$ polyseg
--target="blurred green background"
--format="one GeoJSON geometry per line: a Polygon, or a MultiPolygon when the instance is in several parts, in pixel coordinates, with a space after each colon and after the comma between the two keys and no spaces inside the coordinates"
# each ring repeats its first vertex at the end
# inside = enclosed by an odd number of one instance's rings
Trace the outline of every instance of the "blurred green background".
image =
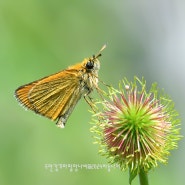
{"type": "MultiPolygon", "coordinates": [[[[101,63],[101,69],[99,75],[101,80],[116,87],[119,80],[125,77],[131,80],[135,74],[140,77],[144,76],[149,86],[154,81],[172,97],[181,116],[182,122],[181,134],[185,135],[184,119],[185,87],[185,1],[181,0],[171,1],[158,1],[154,0],[148,1],[141,0],[137,1],[123,0],[108,1],[104,0],[85,1],[55,0],[0,0],[0,106],[0,184],[5,185],[16,184],[39,185],[62,184],[71,185],[82,184],[97,185],[128,184],[128,172],[121,172],[117,169],[112,169],[109,173],[106,169],[92,170],[80,170],[74,173],[68,170],[50,171],[45,168],[45,164],[107,164],[107,160],[97,154],[98,146],[93,144],[92,135],[89,130],[91,126],[91,114],[87,111],[89,107],[83,98],[79,103],[69,119],[65,129],[58,129],[53,122],[30,111],[25,111],[17,102],[14,97],[14,90],[19,86],[64,69],[68,66],[79,62],[97,52],[103,44],[107,43],[107,48],[103,51],[103,55],[100,59],[101,63]]],[[[179,142],[179,149],[172,151],[168,165],[161,165],[156,169],[150,172],[149,177],[150,184],[177,185],[184,185],[185,144],[184,139],[179,142]]],[[[139,184],[137,177],[132,185],[139,184]]]]}

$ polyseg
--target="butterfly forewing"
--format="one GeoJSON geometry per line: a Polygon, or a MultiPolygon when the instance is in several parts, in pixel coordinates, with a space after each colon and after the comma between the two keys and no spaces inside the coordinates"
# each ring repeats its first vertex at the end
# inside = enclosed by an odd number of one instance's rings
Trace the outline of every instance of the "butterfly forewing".
{"type": "Polygon", "coordinates": [[[63,114],[65,114],[70,105],[76,104],[82,95],[80,87],[80,83],[81,75],[76,69],[75,71],[72,69],[68,69],[58,73],[42,79],[31,83],[21,87],[17,89],[15,94],[17,98],[20,102],[22,104],[29,109],[33,110],[37,113],[47,117],[53,120],[57,119],[57,118],[63,114]]]}

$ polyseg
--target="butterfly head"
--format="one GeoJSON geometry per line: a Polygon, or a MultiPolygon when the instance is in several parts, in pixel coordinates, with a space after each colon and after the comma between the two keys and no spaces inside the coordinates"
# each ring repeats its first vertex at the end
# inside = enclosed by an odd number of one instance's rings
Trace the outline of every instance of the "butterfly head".
{"type": "Polygon", "coordinates": [[[88,59],[85,65],[85,66],[87,73],[90,73],[94,71],[98,71],[100,68],[100,63],[98,59],[96,58],[98,57],[93,56],[93,57],[88,59]]]}
{"type": "Polygon", "coordinates": [[[101,53],[102,50],[105,49],[106,45],[104,45],[98,53],[97,55],[93,55],[92,58],[89,58],[86,63],[85,66],[87,72],[89,73],[94,71],[98,71],[100,68],[100,63],[98,59],[102,54],[101,53]]]}

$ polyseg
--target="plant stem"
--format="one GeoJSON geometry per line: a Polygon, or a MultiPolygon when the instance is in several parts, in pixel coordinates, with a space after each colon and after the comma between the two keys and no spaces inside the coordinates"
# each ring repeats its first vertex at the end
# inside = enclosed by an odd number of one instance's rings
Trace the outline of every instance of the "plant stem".
{"type": "Polygon", "coordinates": [[[148,180],[148,176],[147,172],[144,171],[144,169],[141,169],[139,175],[140,185],[149,185],[148,180]]]}

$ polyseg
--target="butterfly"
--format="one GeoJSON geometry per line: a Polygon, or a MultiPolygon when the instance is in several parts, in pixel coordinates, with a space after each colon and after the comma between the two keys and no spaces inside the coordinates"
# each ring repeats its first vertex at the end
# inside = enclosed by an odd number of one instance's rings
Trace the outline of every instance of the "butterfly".
{"type": "Polygon", "coordinates": [[[101,49],[97,55],[93,55],[92,57],[86,58],[81,62],[69,67],[68,68],[57,73],[53,74],[19,87],[15,91],[15,96],[18,101],[25,107],[35,112],[36,113],[46,117],[52,120],[57,120],[57,127],[63,128],[76,105],[82,96],[89,102],[86,97],[94,90],[92,89],[98,89],[98,72],[100,68],[100,63],[98,59],[101,55],[101,51],[105,49],[106,45],[104,45],[101,49]]]}

